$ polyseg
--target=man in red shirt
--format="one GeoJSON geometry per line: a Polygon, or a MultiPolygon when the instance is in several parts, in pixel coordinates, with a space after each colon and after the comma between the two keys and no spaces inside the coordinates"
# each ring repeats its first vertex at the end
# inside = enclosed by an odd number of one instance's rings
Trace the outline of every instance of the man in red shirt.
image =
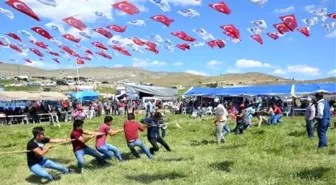
{"type": "Polygon", "coordinates": [[[75,154],[78,164],[79,172],[83,174],[84,159],[84,155],[89,155],[95,157],[99,164],[106,165],[108,164],[100,154],[95,150],[89,147],[84,143],[88,142],[91,139],[97,136],[103,135],[103,133],[96,132],[86,131],[83,130],[83,126],[84,122],[81,120],[75,120],[73,124],[73,130],[71,134],[71,139],[75,139],[72,142],[73,150],[75,154]],[[83,134],[87,134],[92,135],[88,138],[83,138],[83,134]]]}
{"type": "Polygon", "coordinates": [[[123,129],[120,129],[115,131],[111,129],[112,120],[113,120],[112,116],[106,116],[104,119],[104,123],[100,125],[98,131],[105,134],[103,135],[97,136],[96,139],[96,149],[101,153],[104,155],[104,159],[112,159],[113,156],[112,151],[116,157],[117,157],[119,161],[123,161],[123,160],[117,147],[114,146],[110,144],[106,143],[106,139],[108,135],[113,136],[121,132],[123,132],[123,129]]]}
{"type": "Polygon", "coordinates": [[[124,122],[124,128],[125,136],[127,143],[127,144],[130,149],[132,153],[136,158],[140,158],[140,156],[136,150],[133,148],[136,146],[140,147],[145,154],[146,154],[149,159],[152,159],[153,157],[149,150],[143,143],[140,139],[138,134],[138,130],[142,131],[141,132],[145,131],[146,128],[141,126],[138,122],[135,121],[135,116],[133,113],[129,113],[128,116],[128,120],[124,122]]]}
{"type": "Polygon", "coordinates": [[[283,116],[281,108],[274,104],[272,108],[273,108],[274,113],[274,117],[272,121],[272,125],[273,124],[281,123],[281,120],[280,120],[282,117],[283,116]]]}

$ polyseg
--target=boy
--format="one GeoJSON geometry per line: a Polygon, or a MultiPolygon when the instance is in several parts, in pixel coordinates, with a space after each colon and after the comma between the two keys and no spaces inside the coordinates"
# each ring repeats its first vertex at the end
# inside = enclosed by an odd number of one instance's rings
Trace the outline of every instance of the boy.
{"type": "Polygon", "coordinates": [[[135,116],[133,113],[129,113],[131,114],[128,114],[128,121],[125,121],[124,126],[125,137],[127,142],[127,144],[130,149],[132,153],[136,158],[140,158],[140,156],[136,150],[133,148],[136,146],[140,147],[145,153],[149,159],[152,159],[153,157],[148,148],[144,145],[140,139],[138,134],[138,130],[140,130],[142,132],[146,129],[137,122],[135,120],[135,116]]]}
{"type": "Polygon", "coordinates": [[[50,139],[46,137],[45,136],[44,129],[41,127],[35,127],[32,131],[34,138],[30,140],[27,144],[27,150],[31,151],[27,153],[27,160],[29,169],[36,175],[44,179],[51,181],[61,180],[61,177],[57,175],[51,175],[42,168],[48,168],[56,170],[66,174],[73,172],[71,170],[60,165],[44,157],[53,146],[53,145],[48,146],[44,147],[45,144],[50,143],[58,143],[70,141],[66,139],[50,139]]]}
{"type": "Polygon", "coordinates": [[[163,139],[160,135],[159,129],[160,131],[160,126],[162,118],[162,114],[160,112],[156,112],[153,117],[154,118],[150,118],[142,119],[141,122],[142,123],[146,124],[148,128],[148,132],[147,136],[148,140],[152,145],[154,147],[150,148],[151,155],[152,154],[154,155],[155,152],[159,151],[159,147],[157,143],[157,142],[164,146],[167,151],[171,151],[170,147],[169,146],[163,139]]]}
{"type": "Polygon", "coordinates": [[[110,127],[112,123],[113,118],[110,116],[106,116],[104,119],[104,123],[99,127],[98,132],[104,133],[104,135],[97,136],[96,139],[96,149],[105,156],[102,157],[105,159],[112,159],[113,155],[111,152],[112,151],[119,161],[123,161],[123,160],[117,147],[114,146],[110,144],[107,144],[106,141],[107,135],[113,136],[121,132],[123,132],[123,129],[120,129],[116,131],[112,130],[110,127]]]}
{"type": "Polygon", "coordinates": [[[71,134],[71,139],[75,139],[72,142],[73,150],[75,154],[76,158],[78,162],[78,168],[80,173],[83,173],[84,159],[84,155],[89,155],[95,157],[97,161],[101,164],[105,165],[108,164],[101,155],[99,155],[97,151],[89,147],[84,143],[88,142],[91,139],[97,136],[103,135],[102,133],[87,131],[83,131],[83,126],[84,122],[81,120],[75,120],[73,126],[73,130],[71,134]],[[83,139],[83,134],[89,134],[92,135],[88,138],[83,139]]]}

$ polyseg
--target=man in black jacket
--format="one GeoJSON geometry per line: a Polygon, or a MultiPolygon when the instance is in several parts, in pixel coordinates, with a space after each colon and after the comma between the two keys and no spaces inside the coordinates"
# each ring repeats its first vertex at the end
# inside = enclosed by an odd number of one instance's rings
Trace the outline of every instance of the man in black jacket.
{"type": "Polygon", "coordinates": [[[150,149],[151,154],[153,154],[158,151],[159,151],[159,147],[157,143],[157,142],[164,146],[167,151],[171,151],[170,147],[169,146],[163,139],[160,135],[160,126],[162,118],[162,114],[160,112],[156,112],[153,117],[154,118],[150,118],[142,119],[141,122],[142,123],[147,125],[148,129],[147,137],[149,142],[150,142],[153,147],[151,148],[150,149]]]}

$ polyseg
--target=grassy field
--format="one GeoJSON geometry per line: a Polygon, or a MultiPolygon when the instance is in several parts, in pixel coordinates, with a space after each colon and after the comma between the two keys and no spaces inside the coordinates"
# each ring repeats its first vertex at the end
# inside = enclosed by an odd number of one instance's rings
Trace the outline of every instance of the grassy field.
{"type": "MultiPolygon", "coordinates": [[[[112,162],[113,166],[105,168],[95,167],[92,157],[86,157],[87,168],[83,175],[77,174],[63,175],[60,181],[49,183],[63,185],[70,184],[74,185],[113,184],[154,184],[217,185],[225,184],[236,185],[257,184],[306,185],[310,184],[325,185],[335,183],[335,157],[336,153],[335,146],[335,129],[330,129],[328,133],[329,149],[317,150],[317,138],[310,140],[306,136],[304,123],[302,118],[285,118],[283,124],[276,126],[264,126],[260,128],[252,127],[243,135],[236,136],[232,134],[227,136],[227,143],[219,145],[214,143],[213,126],[213,118],[206,118],[202,120],[191,119],[184,116],[170,116],[166,140],[172,148],[173,152],[168,152],[163,148],[155,155],[155,159],[151,161],[142,153],[140,159],[135,159],[130,153],[123,134],[108,138],[108,142],[118,147],[128,162],[118,163],[114,158],[112,162]],[[176,127],[175,123],[179,123],[181,128],[176,127]]],[[[22,154],[0,155],[0,176],[2,185],[27,184],[38,184],[41,180],[33,176],[26,166],[26,156],[22,154]]],[[[0,126],[0,151],[16,151],[25,150],[26,142],[32,137],[31,130],[35,125],[0,126]]],[[[76,161],[70,145],[54,147],[46,156],[70,168],[75,167],[76,161]]],[[[50,125],[45,123],[46,135],[55,138],[64,138],[69,136],[72,126],[64,123],[61,128],[48,126],[50,125]]],[[[91,121],[87,121],[84,127],[88,130],[93,130],[97,128],[102,118],[91,121]]],[[[115,117],[112,128],[122,128],[123,117],[115,117]]],[[[150,146],[144,133],[140,136],[147,146],[150,146]]],[[[95,142],[91,141],[87,144],[93,147],[95,142]]],[[[234,129],[234,123],[230,122],[229,126],[234,129]]]]}

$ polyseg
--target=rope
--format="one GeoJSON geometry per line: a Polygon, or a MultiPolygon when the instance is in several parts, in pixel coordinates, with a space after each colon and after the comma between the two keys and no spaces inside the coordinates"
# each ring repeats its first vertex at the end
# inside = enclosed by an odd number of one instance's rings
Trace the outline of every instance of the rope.
{"type": "MultiPolygon", "coordinates": [[[[26,150],[24,151],[19,151],[5,152],[0,152],[0,155],[9,154],[18,154],[31,152],[31,150],[26,150]]],[[[54,146],[60,145],[64,144],[69,143],[75,140],[76,139],[71,139],[73,140],[58,143],[53,145],[54,146]]]]}

